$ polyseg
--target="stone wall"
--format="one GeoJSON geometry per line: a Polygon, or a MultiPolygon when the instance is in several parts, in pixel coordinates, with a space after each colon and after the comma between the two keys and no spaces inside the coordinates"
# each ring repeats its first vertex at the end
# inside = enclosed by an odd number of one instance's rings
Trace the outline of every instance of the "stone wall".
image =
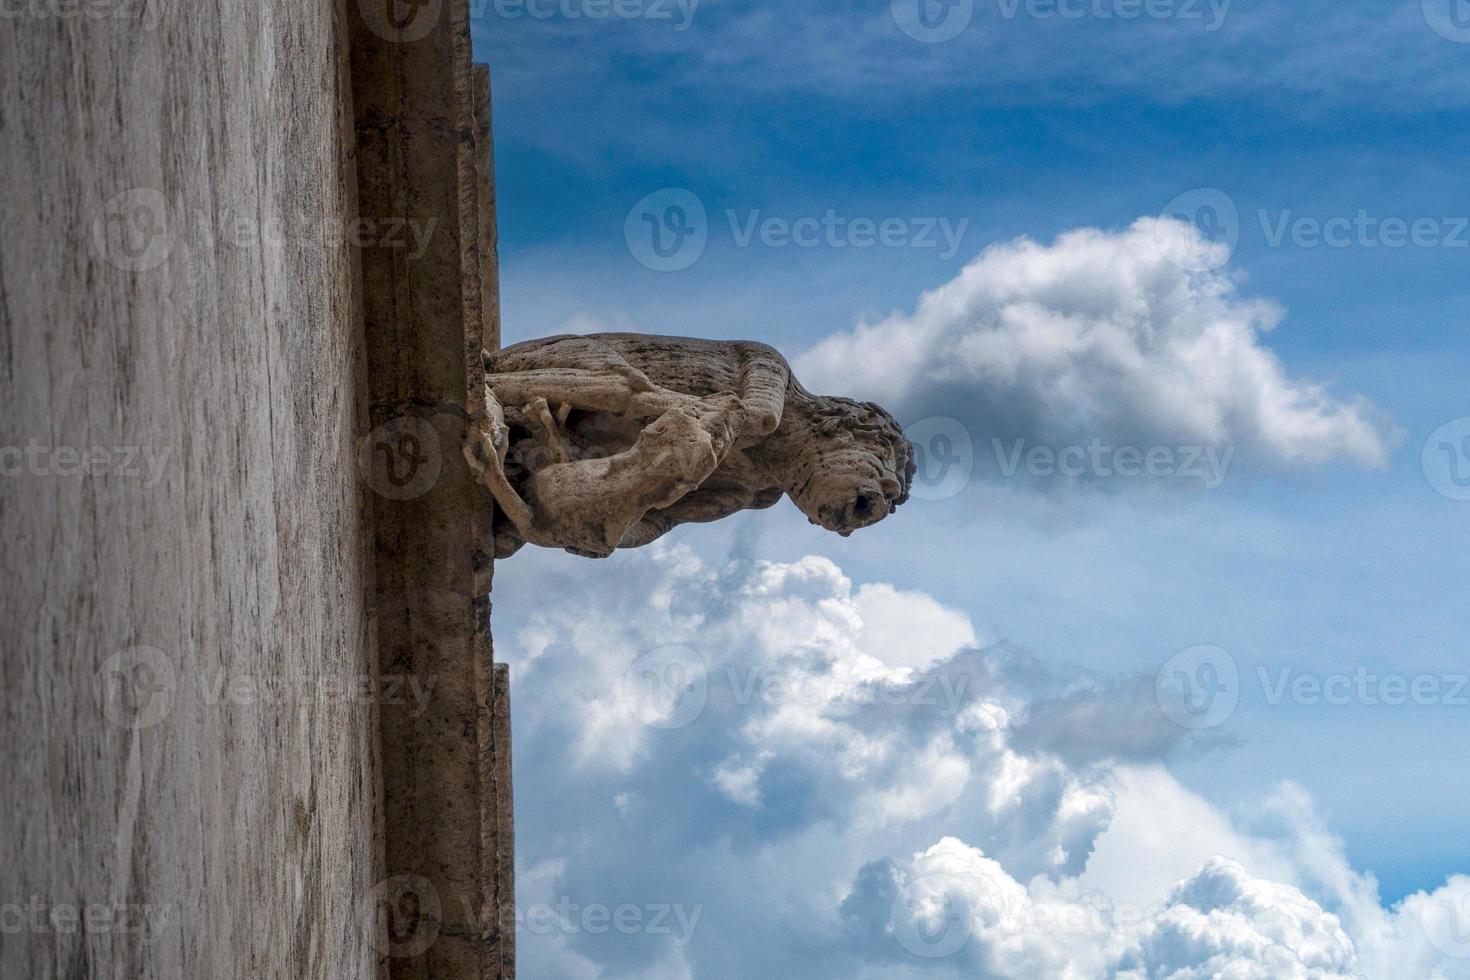
{"type": "Polygon", "coordinates": [[[377,769],[379,708],[413,716],[415,689],[386,687],[378,665],[373,482],[359,479],[359,449],[370,428],[358,248],[414,252],[421,228],[358,223],[350,42],[357,0],[217,4],[172,0],[13,4],[0,23],[0,479],[5,782],[0,807],[0,977],[370,978],[386,967],[370,913],[384,853],[377,769]]]}

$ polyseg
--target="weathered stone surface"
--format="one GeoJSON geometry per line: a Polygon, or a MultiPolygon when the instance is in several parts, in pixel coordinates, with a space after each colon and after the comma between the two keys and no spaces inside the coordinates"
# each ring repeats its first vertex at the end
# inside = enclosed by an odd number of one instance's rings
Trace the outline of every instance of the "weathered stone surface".
{"type": "Polygon", "coordinates": [[[388,977],[505,980],[513,975],[513,881],[509,851],[509,720],[504,678],[493,663],[489,625],[494,503],[456,451],[471,420],[485,416],[483,351],[499,335],[486,75],[471,64],[467,0],[417,5],[366,4],[351,19],[353,93],[356,108],[360,210],[368,222],[432,229],[418,249],[366,248],[362,251],[364,315],[370,409],[385,495],[375,503],[377,632],[382,673],[405,675],[435,692],[425,711],[384,704],[381,712],[384,863],[379,932],[388,977]],[[385,8],[404,16],[403,30],[381,20],[385,8]]]}
{"type": "Polygon", "coordinates": [[[355,213],[343,4],[148,2],[16,5],[0,25],[0,448],[49,450],[0,477],[4,785],[0,805],[0,905],[82,908],[94,922],[38,917],[0,936],[0,976],[7,978],[368,978],[378,961],[360,905],[375,884],[372,711],[340,685],[377,676],[372,662],[370,501],[357,473],[357,443],[366,426],[355,257],[345,234],[355,213]],[[107,474],[48,451],[98,449],[107,474]],[[149,911],[157,929],[131,929],[149,911]]]}
{"type": "Polygon", "coordinates": [[[681,523],[714,521],[744,509],[769,507],[788,494],[813,523],[844,535],[880,521],[906,500],[914,471],[913,450],[892,416],[875,404],[811,394],[802,388],[779,353],[763,344],[624,334],[552,337],[486,353],[489,416],[474,427],[464,453],[500,506],[495,532],[496,554],[505,558],[527,542],[593,557],[649,543],[681,523]]]}

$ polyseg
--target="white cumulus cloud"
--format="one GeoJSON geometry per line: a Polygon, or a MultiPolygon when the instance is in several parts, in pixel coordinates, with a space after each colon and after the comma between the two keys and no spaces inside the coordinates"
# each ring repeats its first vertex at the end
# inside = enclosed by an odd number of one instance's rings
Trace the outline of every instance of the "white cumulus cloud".
{"type": "Polygon", "coordinates": [[[681,546],[656,546],[593,565],[530,552],[502,568],[496,590],[538,596],[519,620],[500,614],[499,653],[515,670],[518,850],[527,872],[518,898],[548,912],[518,935],[518,954],[528,975],[711,980],[793,975],[818,980],[911,980],[934,976],[1154,980],[1372,977],[1376,980],[1470,980],[1470,877],[1384,907],[1372,876],[1355,871],[1301,789],[1284,786],[1254,812],[1233,818],[1179,784],[1157,758],[1176,743],[1152,735],[1107,741],[1094,753],[1074,749],[1114,709],[1145,732],[1155,728],[1136,700],[1099,687],[1097,705],[1067,694],[1063,710],[1033,711],[1053,683],[1036,663],[1002,647],[976,650],[969,619],[926,595],[880,584],[856,585],[829,559],[711,564],[681,546]],[[649,667],[649,653],[683,651],[649,667]],[[895,639],[909,654],[886,654],[895,639]],[[644,693],[627,696],[630,676],[644,693]]]}
{"type": "Polygon", "coordinates": [[[1342,459],[1369,466],[1383,466],[1396,435],[1381,413],[1362,398],[1337,395],[1324,383],[1291,376],[1262,338],[1283,319],[1277,304],[1242,294],[1238,279],[1223,265],[1223,246],[1207,240],[1193,224],[1166,218],[1142,218],[1124,231],[1082,229],[1066,233],[1049,245],[1021,239],[993,246],[967,265],[955,279],[922,296],[915,311],[887,316],[825,339],[797,360],[798,372],[812,389],[857,393],[885,404],[910,423],[926,416],[953,416],[972,430],[979,454],[995,465],[1015,448],[1088,446],[1096,440],[1109,447],[1230,447],[1247,459],[1272,464],[1300,464],[1342,459]],[[1211,257],[1209,262],[1175,264],[1180,255],[1211,257]],[[992,438],[1005,450],[990,453],[992,438]]]}

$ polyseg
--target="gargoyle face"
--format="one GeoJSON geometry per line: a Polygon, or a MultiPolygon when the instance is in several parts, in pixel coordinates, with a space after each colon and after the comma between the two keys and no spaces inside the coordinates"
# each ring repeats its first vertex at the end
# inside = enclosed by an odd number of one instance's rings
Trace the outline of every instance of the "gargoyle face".
{"type": "Polygon", "coordinates": [[[812,522],[844,536],[882,520],[896,507],[902,494],[902,486],[898,477],[874,454],[855,448],[825,457],[818,471],[804,488],[792,498],[812,522]]]}
{"type": "Polygon", "coordinates": [[[823,420],[818,429],[817,444],[819,460],[809,479],[791,494],[794,501],[812,523],[846,536],[858,529],[878,523],[906,500],[913,473],[912,451],[900,428],[887,413],[870,404],[841,401],[843,410],[823,420]]]}

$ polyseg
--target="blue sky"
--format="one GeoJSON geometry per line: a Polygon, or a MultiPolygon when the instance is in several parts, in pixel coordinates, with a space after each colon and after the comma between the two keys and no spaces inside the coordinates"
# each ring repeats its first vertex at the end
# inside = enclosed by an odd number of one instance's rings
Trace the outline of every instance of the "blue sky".
{"type": "MultiPolygon", "coordinates": [[[[637,649],[601,646],[523,597],[554,588],[639,616],[669,562],[691,561],[710,575],[760,559],[791,569],[824,558],[857,590],[881,583],[968,620],[981,650],[1014,649],[1056,678],[1051,687],[995,680],[1031,711],[1083,686],[1099,703],[1199,644],[1227,649],[1239,668],[1239,708],[1217,728],[1173,734],[1156,754],[1116,760],[1117,813],[1095,842],[1100,865],[1126,838],[1128,802],[1162,777],[1243,833],[1237,858],[1256,879],[1287,881],[1349,926],[1362,920],[1304,871],[1274,867],[1249,829],[1286,783],[1296,827],[1317,826],[1353,875],[1375,877],[1382,908],[1401,911],[1470,869],[1470,782],[1465,781],[1470,705],[1301,704],[1269,696],[1281,676],[1393,675],[1451,680],[1470,670],[1463,597],[1470,586],[1470,505],[1440,493],[1451,457],[1427,474],[1422,452],[1432,432],[1469,415],[1470,347],[1470,8],[1432,1],[1159,4],[1126,21],[1127,0],[1052,5],[986,0],[951,7],[958,36],[929,44],[903,32],[904,2],[627,3],[642,16],[591,18],[585,0],[535,6],[479,5],[476,52],[493,70],[506,343],[557,332],[615,329],[769,341],[833,392],[883,397],[906,424],[941,415],[967,428],[979,459],[973,479],[948,500],[916,500],[882,525],[841,541],[808,527],[790,506],[672,535],[675,551],[595,562],[525,552],[497,569],[497,645],[516,666],[521,867],[557,895],[599,891],[579,870],[605,798],[661,792],[635,760],[688,769],[690,811],[709,819],[714,838],[668,825],[657,849],[635,855],[652,890],[696,887],[658,865],[709,861],[709,874],[762,873],[813,826],[848,844],[847,865],[882,859],[921,865],[943,837],[983,853],[1032,890],[1026,847],[993,850],[974,838],[963,795],[886,837],[830,817],[805,777],[758,776],[759,806],[710,791],[729,735],[695,723],[704,748],[649,749],[644,731],[607,777],[547,778],[544,767],[580,767],[564,711],[581,711],[554,671],[637,649]],[[995,361],[957,369],[958,353],[1019,309],[1045,312],[1019,330],[1132,318],[1132,286],[1175,275],[1195,305],[1167,322],[1126,323],[1116,343],[1136,344],[1119,363],[1024,353],[1010,382],[995,383],[995,361]],[[991,439],[1214,447],[1236,453],[1220,487],[1169,479],[1006,477],[991,439]],[[705,209],[706,248],[688,267],[660,273],[641,264],[624,228],[640,201],[683,188],[705,209]],[[923,227],[963,229],[955,247],[864,247],[739,241],[751,221],[826,216],[896,222],[910,238],[923,227]],[[1184,272],[1136,255],[1165,211],[1202,221],[1201,239],[1235,246],[1184,272]],[[1220,370],[1159,356],[1151,337],[1256,316],[1257,303],[1275,310],[1233,333],[1220,370]],[[1007,285],[1053,263],[1083,272],[1015,298],[1007,285]],[[890,359],[864,363],[858,329],[893,342],[890,359]],[[1201,188],[1223,193],[1239,218],[1210,220],[1201,188]],[[1315,407],[1257,408],[1310,390],[1315,407]],[[890,367],[915,350],[916,365],[904,383],[890,367]],[[1419,240],[1391,248],[1395,220],[1419,240]],[[1316,230],[1335,220],[1341,238],[1325,245],[1316,230]],[[1202,403],[1215,425],[1183,423],[1202,403]],[[944,287],[949,299],[925,309],[921,296],[944,287]],[[984,286],[961,282],[976,261],[984,286]],[[1166,392],[1150,379],[1179,370],[1166,392]]],[[[905,976],[908,967],[853,942],[841,952],[812,928],[771,934],[760,956],[714,936],[708,920],[674,965],[649,936],[634,951],[586,935],[524,938],[534,964],[573,955],[578,975],[738,977],[758,967],[816,976],[905,976]]],[[[837,858],[812,872],[808,910],[865,895],[837,858]]],[[[988,952],[958,973],[1009,975],[1005,958],[988,952]]],[[[1419,968],[1463,977],[1470,960],[1452,957],[1419,968]]],[[[1358,970],[1386,955],[1356,933],[1358,970]]],[[[744,922],[726,899],[704,913],[744,922]]],[[[855,615],[883,618],[871,590],[855,615]]],[[[628,875],[628,863],[598,860],[606,875],[628,875]]],[[[601,843],[630,851],[631,835],[601,843]]]]}

